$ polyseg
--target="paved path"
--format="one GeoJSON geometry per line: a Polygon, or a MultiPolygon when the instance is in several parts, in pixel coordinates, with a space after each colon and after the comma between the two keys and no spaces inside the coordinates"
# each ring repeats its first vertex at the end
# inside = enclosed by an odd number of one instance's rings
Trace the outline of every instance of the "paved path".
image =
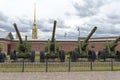
{"type": "Polygon", "coordinates": [[[3,72],[5,73],[0,73],[0,80],[120,80],[120,71],[111,71],[113,72],[109,71],[103,71],[97,72],[98,71],[94,72],[46,72],[48,73],[44,72],[30,72],[32,73],[28,72],[23,73],[21,72],[17,73],[13,72],[14,73],[9,73],[3,72]]]}

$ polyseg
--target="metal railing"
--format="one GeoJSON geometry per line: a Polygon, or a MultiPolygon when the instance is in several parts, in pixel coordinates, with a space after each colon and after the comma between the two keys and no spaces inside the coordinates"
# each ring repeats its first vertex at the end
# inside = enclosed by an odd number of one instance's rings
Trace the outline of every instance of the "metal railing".
{"type": "Polygon", "coordinates": [[[24,60],[17,62],[11,62],[5,61],[7,62],[0,63],[0,72],[73,72],[88,71],[120,71],[120,62],[118,61],[113,60],[105,61],[82,61],[72,62],[71,59],[66,59],[66,61],[64,62],[55,61],[47,60],[46,58],[45,62],[41,62],[37,61],[33,62],[29,62],[24,60]]]}

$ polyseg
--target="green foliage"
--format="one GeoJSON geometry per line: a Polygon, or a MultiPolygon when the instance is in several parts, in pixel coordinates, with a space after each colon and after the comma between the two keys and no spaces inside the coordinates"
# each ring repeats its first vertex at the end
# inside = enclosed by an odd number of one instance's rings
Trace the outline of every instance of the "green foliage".
{"type": "Polygon", "coordinates": [[[30,55],[29,54],[31,50],[31,44],[27,42],[23,42],[23,44],[18,43],[17,46],[17,50],[18,54],[17,52],[17,57],[22,58],[29,58],[30,55]]]}
{"type": "Polygon", "coordinates": [[[2,50],[2,43],[0,43],[0,54],[2,50]]]}
{"type": "Polygon", "coordinates": [[[17,51],[20,52],[24,52],[22,53],[26,52],[30,52],[31,50],[31,44],[27,42],[23,42],[23,44],[18,43],[17,46],[17,51]]]}
{"type": "Polygon", "coordinates": [[[18,53],[16,57],[19,58],[29,58],[30,56],[31,55],[27,52],[28,53],[18,53]]]}

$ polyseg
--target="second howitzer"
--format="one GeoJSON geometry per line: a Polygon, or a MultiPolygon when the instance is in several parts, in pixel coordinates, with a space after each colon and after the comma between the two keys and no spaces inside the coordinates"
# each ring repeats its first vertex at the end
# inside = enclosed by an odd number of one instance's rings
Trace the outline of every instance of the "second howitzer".
{"type": "Polygon", "coordinates": [[[116,46],[117,48],[118,42],[119,40],[120,42],[120,36],[114,41],[109,42],[107,41],[104,45],[103,50],[100,50],[98,53],[98,58],[100,59],[104,59],[105,62],[106,58],[111,58],[120,59],[120,51],[119,50],[115,50],[116,46]]]}
{"type": "Polygon", "coordinates": [[[75,47],[75,50],[70,52],[71,58],[71,59],[73,62],[77,60],[79,58],[86,58],[95,60],[96,56],[96,54],[94,50],[88,50],[88,46],[87,48],[88,44],[88,41],[96,30],[97,28],[98,27],[94,27],[87,37],[82,43],[79,38],[78,41],[75,47]]]}
{"type": "Polygon", "coordinates": [[[19,39],[19,42],[17,44],[17,49],[12,51],[11,51],[10,55],[10,59],[17,60],[15,59],[21,58],[26,59],[30,59],[32,63],[33,61],[34,63],[35,55],[35,51],[31,51],[31,44],[27,42],[27,36],[25,36],[25,41],[22,40],[20,33],[17,27],[16,23],[13,24],[19,39]]]}
{"type": "Polygon", "coordinates": [[[64,50],[59,50],[59,48],[58,44],[55,39],[55,34],[57,21],[54,21],[53,29],[52,36],[51,40],[48,39],[48,41],[45,47],[45,51],[40,51],[40,62],[44,62],[46,57],[47,59],[51,58],[52,59],[59,58],[61,62],[64,62],[65,60],[65,54],[64,50]]]}

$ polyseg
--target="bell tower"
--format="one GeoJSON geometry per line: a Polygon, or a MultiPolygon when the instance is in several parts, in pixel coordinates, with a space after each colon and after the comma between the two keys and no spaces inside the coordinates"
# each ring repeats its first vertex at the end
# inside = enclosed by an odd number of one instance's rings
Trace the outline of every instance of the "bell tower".
{"type": "Polygon", "coordinates": [[[37,39],[38,37],[37,36],[37,32],[36,19],[36,4],[34,4],[34,21],[32,29],[32,39],[37,39]]]}

